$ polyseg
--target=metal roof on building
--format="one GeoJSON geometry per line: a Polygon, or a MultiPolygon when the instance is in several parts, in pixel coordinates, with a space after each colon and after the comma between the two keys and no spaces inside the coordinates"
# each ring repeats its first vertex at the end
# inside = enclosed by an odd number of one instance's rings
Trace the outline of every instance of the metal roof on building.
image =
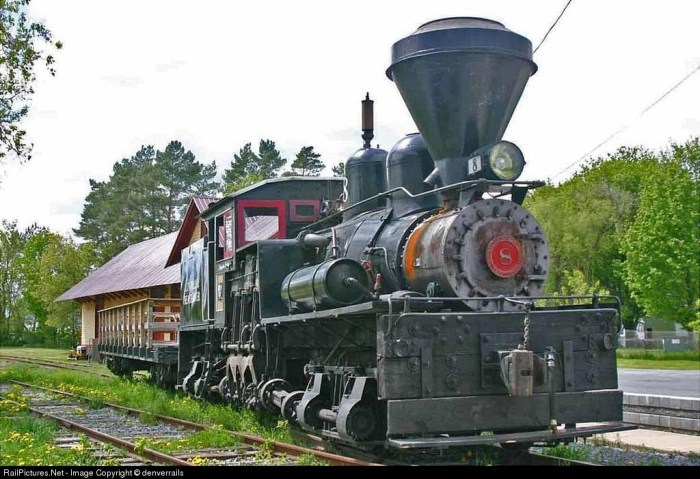
{"type": "Polygon", "coordinates": [[[196,208],[198,213],[200,213],[207,209],[210,204],[218,201],[222,198],[210,196],[194,196],[191,201],[196,208]]]}
{"type": "Polygon", "coordinates": [[[188,246],[195,227],[198,221],[200,221],[199,216],[203,211],[207,209],[209,205],[220,200],[218,197],[206,196],[195,196],[191,199],[183,218],[182,223],[179,229],[177,237],[172,246],[171,251],[168,256],[165,265],[170,266],[180,263],[181,255],[181,250],[188,246]]]}
{"type": "Polygon", "coordinates": [[[180,282],[180,265],[176,264],[166,268],[165,265],[178,234],[174,232],[163,236],[151,239],[132,245],[57,298],[57,301],[72,300],[107,293],[131,290],[178,283],[180,282]]]}

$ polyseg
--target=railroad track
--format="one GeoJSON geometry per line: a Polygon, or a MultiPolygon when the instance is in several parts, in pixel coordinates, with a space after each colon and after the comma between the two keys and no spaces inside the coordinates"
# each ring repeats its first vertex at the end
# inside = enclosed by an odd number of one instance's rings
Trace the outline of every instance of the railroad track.
{"type": "MultiPolygon", "coordinates": [[[[175,454],[167,454],[144,446],[144,438],[155,438],[171,440],[186,439],[195,432],[215,428],[210,426],[161,415],[109,403],[104,403],[102,408],[92,409],[86,406],[90,398],[16,381],[9,381],[24,388],[22,394],[30,400],[29,410],[35,414],[52,419],[67,428],[81,432],[95,440],[115,446],[152,463],[172,465],[189,466],[198,461],[213,465],[251,465],[258,464],[295,465],[301,456],[310,455],[334,465],[372,465],[366,461],[270,440],[247,434],[230,431],[225,432],[238,439],[234,445],[216,448],[185,449],[175,454]],[[147,423],[140,421],[143,417],[153,418],[147,423]]],[[[0,386],[0,390],[8,390],[8,386],[0,386]]]]}
{"type": "MultiPolygon", "coordinates": [[[[468,465],[460,459],[465,453],[464,449],[451,452],[393,454],[389,455],[376,455],[349,448],[341,449],[343,454],[348,454],[353,457],[328,452],[328,444],[316,436],[297,431],[294,436],[312,447],[304,447],[267,440],[256,436],[238,432],[229,432],[239,438],[248,448],[235,451],[220,451],[216,450],[196,451],[170,456],[140,447],[128,441],[120,440],[117,436],[96,438],[131,452],[131,457],[140,456],[133,451],[138,450],[147,454],[141,456],[143,460],[163,464],[184,465],[183,461],[190,465],[195,456],[209,461],[235,462],[243,456],[253,457],[261,446],[271,449],[271,453],[278,458],[284,456],[299,456],[303,454],[311,454],[334,465],[468,465]],[[149,455],[152,451],[155,455],[149,455]]],[[[527,450],[512,452],[506,452],[499,448],[489,447],[487,455],[498,464],[518,465],[593,466],[597,464],[545,455],[527,450]]],[[[105,407],[124,412],[132,417],[149,415],[164,423],[191,430],[211,430],[211,426],[162,415],[154,415],[145,411],[110,403],[104,403],[105,407]]],[[[91,398],[70,393],[17,381],[9,382],[27,388],[75,399],[81,403],[90,402],[91,398]]],[[[83,432],[89,437],[96,437],[88,431],[80,428],[80,423],[70,424],[59,416],[50,413],[42,415],[55,420],[65,426],[83,432]]],[[[46,411],[31,411],[40,414],[46,411]]],[[[145,433],[142,437],[152,437],[145,433]]],[[[31,361],[38,364],[42,361],[31,361]]]]}
{"type": "Polygon", "coordinates": [[[386,465],[410,465],[433,466],[454,466],[477,465],[510,465],[523,466],[527,465],[546,466],[598,466],[598,464],[546,455],[526,450],[515,452],[508,452],[495,446],[483,446],[479,451],[473,454],[473,459],[462,460],[465,456],[465,449],[457,450],[452,453],[448,451],[441,451],[432,457],[428,456],[421,458],[416,458],[407,460],[398,458],[381,460],[379,457],[376,461],[386,465]],[[484,455],[486,459],[479,459],[479,454],[484,455]]]}
{"type": "MultiPolygon", "coordinates": [[[[453,448],[441,450],[418,450],[410,451],[388,450],[381,454],[374,454],[367,451],[338,445],[334,446],[343,454],[349,455],[368,462],[389,466],[463,466],[486,465],[507,465],[564,466],[599,466],[600,464],[546,455],[527,449],[505,449],[495,446],[482,446],[453,448]]],[[[320,448],[327,448],[329,444],[321,438],[298,430],[293,430],[293,435],[297,441],[320,448]]]]}
{"type": "Polygon", "coordinates": [[[88,366],[82,367],[70,364],[66,364],[58,360],[41,360],[23,357],[4,355],[0,355],[0,360],[30,364],[34,364],[57,369],[64,369],[82,372],[84,372],[106,378],[114,378],[116,376],[98,371],[93,367],[88,366]]]}

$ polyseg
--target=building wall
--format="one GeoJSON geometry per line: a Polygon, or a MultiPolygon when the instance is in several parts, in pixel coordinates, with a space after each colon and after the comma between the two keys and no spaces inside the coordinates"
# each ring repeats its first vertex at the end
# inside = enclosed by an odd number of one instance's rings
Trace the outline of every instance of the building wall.
{"type": "MultiPolygon", "coordinates": [[[[108,298],[104,298],[104,305],[103,309],[110,308],[116,306],[118,306],[148,298],[148,293],[144,292],[141,292],[136,294],[130,294],[126,297],[114,298],[116,299],[108,298]]],[[[125,293],[124,291],[120,293],[125,293]]]]}
{"type": "Polygon", "coordinates": [[[202,238],[202,222],[198,220],[193,230],[192,234],[190,238],[189,245],[190,245],[202,238]]]}
{"type": "Polygon", "coordinates": [[[90,301],[82,303],[82,312],[81,316],[82,320],[81,325],[81,344],[90,344],[90,340],[95,338],[95,302],[90,301]]]}

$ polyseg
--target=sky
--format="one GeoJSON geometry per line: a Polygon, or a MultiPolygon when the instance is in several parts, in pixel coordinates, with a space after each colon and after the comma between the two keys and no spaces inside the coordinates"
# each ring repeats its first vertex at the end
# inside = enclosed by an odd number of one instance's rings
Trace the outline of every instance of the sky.
{"type": "MultiPolygon", "coordinates": [[[[491,18],[538,44],[563,8],[567,0],[356,1],[342,2],[301,0],[247,2],[155,0],[31,0],[30,16],[46,25],[65,47],[56,54],[55,78],[40,69],[25,127],[34,146],[32,159],[22,164],[7,160],[0,168],[0,219],[17,220],[20,228],[35,223],[66,235],[78,226],[90,179],[107,180],[114,164],[148,144],[162,150],[170,140],[179,140],[202,162],[216,161],[220,174],[245,143],[271,138],[288,159],[303,145],[313,145],[329,167],[347,159],[361,144],[360,103],[367,91],[375,101],[375,143],[388,150],[398,139],[417,130],[394,85],[386,77],[391,45],[428,21],[442,17],[471,16],[491,18]]],[[[566,179],[576,168],[557,174],[622,127],[624,131],[592,154],[596,156],[615,151],[620,145],[642,145],[655,150],[700,134],[700,71],[643,116],[639,113],[700,64],[700,2],[685,0],[574,0],[533,59],[540,68],[529,82],[503,138],[519,145],[528,161],[522,179],[566,179]]]]}

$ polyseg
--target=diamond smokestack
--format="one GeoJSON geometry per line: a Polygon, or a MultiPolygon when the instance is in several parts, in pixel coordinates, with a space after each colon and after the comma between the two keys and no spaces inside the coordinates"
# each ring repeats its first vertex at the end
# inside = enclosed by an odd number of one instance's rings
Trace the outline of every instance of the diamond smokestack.
{"type": "Polygon", "coordinates": [[[423,25],[411,35],[396,42],[392,48],[392,64],[387,70],[387,76],[395,82],[438,168],[443,186],[466,180],[466,157],[477,149],[495,143],[501,139],[530,76],[536,72],[537,67],[532,60],[532,45],[529,40],[507,29],[501,23],[481,18],[462,17],[436,20],[423,25]]]}

